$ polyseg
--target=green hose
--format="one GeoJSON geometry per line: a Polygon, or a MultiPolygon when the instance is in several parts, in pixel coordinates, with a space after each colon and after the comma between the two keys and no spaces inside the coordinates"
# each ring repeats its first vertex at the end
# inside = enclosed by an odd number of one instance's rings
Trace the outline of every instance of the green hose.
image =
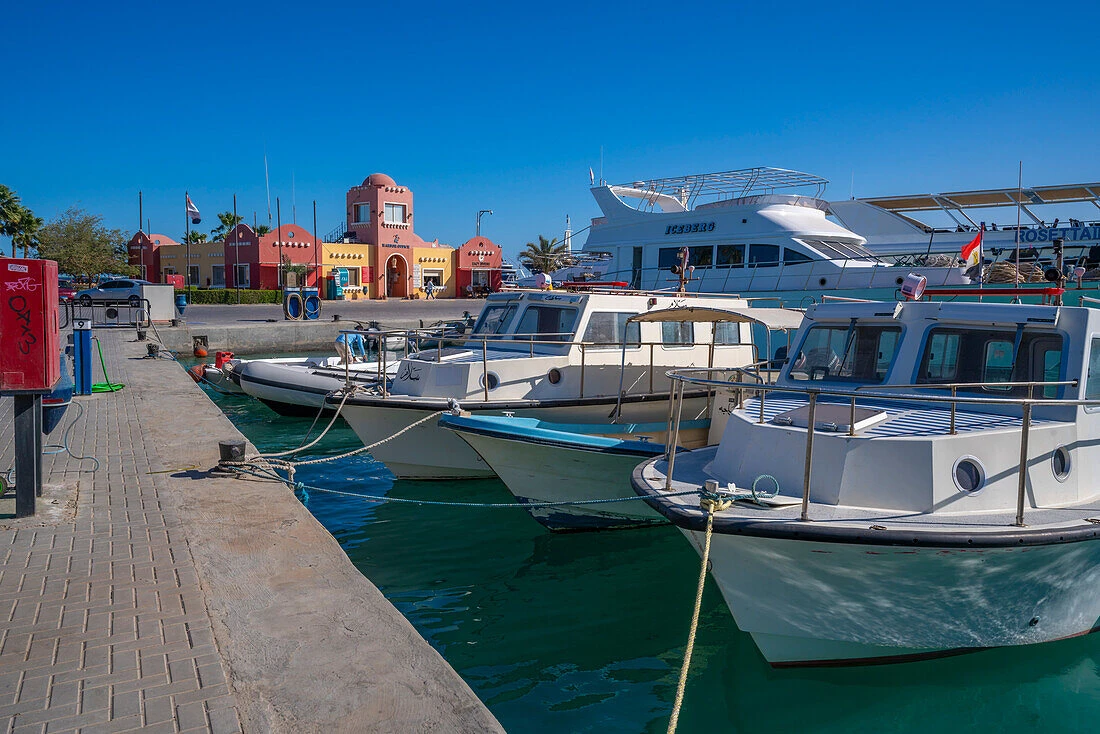
{"type": "Polygon", "coordinates": [[[106,368],[105,361],[102,351],[101,342],[96,336],[95,339],[104,376],[106,382],[100,383],[93,383],[92,388],[93,393],[115,392],[123,389],[124,385],[112,383],[109,379],[106,368]]]}

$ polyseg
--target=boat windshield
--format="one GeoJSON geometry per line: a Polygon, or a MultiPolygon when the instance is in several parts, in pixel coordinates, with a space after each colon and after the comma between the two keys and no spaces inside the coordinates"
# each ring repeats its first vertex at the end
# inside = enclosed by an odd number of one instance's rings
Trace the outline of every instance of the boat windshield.
{"type": "Polygon", "coordinates": [[[877,384],[883,382],[893,362],[900,339],[901,330],[900,326],[885,324],[862,324],[854,321],[847,325],[814,325],[806,335],[789,371],[789,377],[794,380],[825,380],[877,384]]]}
{"type": "Polygon", "coordinates": [[[805,239],[799,238],[799,242],[817,251],[827,259],[845,260],[850,259],[877,261],[878,257],[872,252],[859,244],[837,240],[805,239]]]}
{"type": "Polygon", "coordinates": [[[578,313],[576,307],[568,307],[541,305],[529,305],[523,313],[514,332],[517,339],[533,339],[537,341],[560,341],[567,342],[571,340],[578,313]]]}
{"type": "Polygon", "coordinates": [[[492,304],[490,303],[486,305],[473,330],[471,335],[480,336],[497,335],[502,334],[518,308],[514,302],[492,304]]]}

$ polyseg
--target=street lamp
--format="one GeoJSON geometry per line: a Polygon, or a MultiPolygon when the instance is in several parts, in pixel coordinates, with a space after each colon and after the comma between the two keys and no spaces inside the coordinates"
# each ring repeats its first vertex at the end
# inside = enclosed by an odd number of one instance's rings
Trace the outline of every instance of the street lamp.
{"type": "Polygon", "coordinates": [[[493,214],[493,210],[479,210],[477,217],[476,232],[476,236],[480,236],[480,220],[483,214],[487,213],[491,215],[493,214]]]}

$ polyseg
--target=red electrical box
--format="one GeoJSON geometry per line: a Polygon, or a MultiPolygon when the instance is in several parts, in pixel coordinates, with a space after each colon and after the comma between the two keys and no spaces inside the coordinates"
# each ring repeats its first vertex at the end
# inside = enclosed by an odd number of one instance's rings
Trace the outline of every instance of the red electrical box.
{"type": "Polygon", "coordinates": [[[166,274],[164,277],[165,283],[173,285],[175,289],[181,289],[185,288],[185,282],[183,274],[166,274]]]}
{"type": "Polygon", "coordinates": [[[0,258],[0,392],[50,392],[60,379],[60,358],[58,278],[57,262],[45,260],[0,258]]]}

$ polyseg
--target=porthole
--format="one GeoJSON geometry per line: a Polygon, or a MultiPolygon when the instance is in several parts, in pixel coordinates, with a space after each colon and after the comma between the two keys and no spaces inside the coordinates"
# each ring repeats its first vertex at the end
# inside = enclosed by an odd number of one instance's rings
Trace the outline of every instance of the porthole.
{"type": "Polygon", "coordinates": [[[1059,482],[1063,482],[1068,479],[1072,466],[1071,455],[1068,449],[1064,446],[1060,446],[1053,452],[1052,459],[1052,470],[1055,477],[1059,482]]]}
{"type": "Polygon", "coordinates": [[[819,279],[819,286],[823,287],[827,285],[827,280],[824,276],[819,279]]]}
{"type": "Polygon", "coordinates": [[[970,456],[959,457],[952,469],[953,479],[958,489],[969,494],[977,493],[984,487],[986,480],[986,473],[984,467],[976,457],[970,456]]]}
{"type": "Polygon", "coordinates": [[[562,374],[558,368],[551,368],[547,374],[547,378],[550,383],[555,385],[559,384],[562,378],[562,374]]]}
{"type": "Polygon", "coordinates": [[[487,386],[490,391],[496,389],[499,384],[499,376],[492,372],[489,372],[481,377],[480,383],[482,387],[485,387],[487,381],[487,386]]]}
{"type": "Polygon", "coordinates": [[[900,286],[904,283],[904,278],[900,276],[896,278],[896,283],[899,287],[900,286]]]}

